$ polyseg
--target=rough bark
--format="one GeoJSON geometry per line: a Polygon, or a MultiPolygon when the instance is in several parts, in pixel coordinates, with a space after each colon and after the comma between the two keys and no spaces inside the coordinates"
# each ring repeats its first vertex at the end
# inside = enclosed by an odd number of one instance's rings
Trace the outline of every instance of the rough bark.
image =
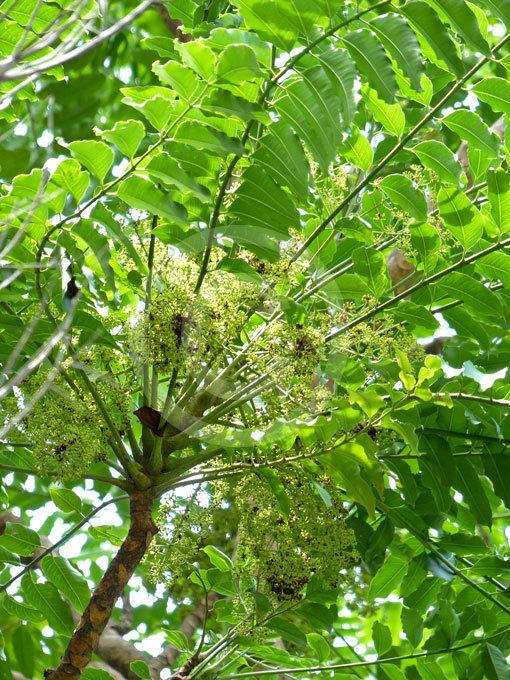
{"type": "Polygon", "coordinates": [[[101,635],[108,623],[117,599],[122,595],[124,589],[144,555],[158,529],[152,518],[152,499],[141,492],[134,492],[130,498],[130,527],[126,537],[93,594],[90,601],[81,618],[80,622],[75,630],[58,668],[46,672],[45,677],[49,680],[71,680],[79,678],[82,670],[88,665],[101,635]]]}

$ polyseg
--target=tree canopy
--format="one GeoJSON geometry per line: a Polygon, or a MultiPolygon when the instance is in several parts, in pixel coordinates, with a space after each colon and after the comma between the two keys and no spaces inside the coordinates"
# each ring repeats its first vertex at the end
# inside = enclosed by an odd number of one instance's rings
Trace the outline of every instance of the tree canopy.
{"type": "Polygon", "coordinates": [[[510,559],[510,382],[510,184],[506,117],[510,112],[510,0],[233,0],[113,1],[93,0],[3,0],[0,11],[0,680],[91,680],[357,677],[384,680],[510,679],[510,559]]]}

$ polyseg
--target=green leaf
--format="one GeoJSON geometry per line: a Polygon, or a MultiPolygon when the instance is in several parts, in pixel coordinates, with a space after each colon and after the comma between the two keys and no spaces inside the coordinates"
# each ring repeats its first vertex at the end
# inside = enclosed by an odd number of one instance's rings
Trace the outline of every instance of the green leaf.
{"type": "Polygon", "coordinates": [[[239,8],[239,11],[244,20],[247,27],[254,30],[258,36],[287,51],[292,48],[297,37],[297,32],[289,15],[289,3],[284,0],[278,4],[272,0],[261,0],[255,4],[252,0],[235,0],[234,5],[239,8]]]}
{"type": "Polygon", "coordinates": [[[451,150],[444,144],[437,140],[428,140],[419,143],[412,147],[411,151],[417,155],[423,165],[436,173],[440,180],[445,183],[458,185],[462,175],[462,169],[451,150]]]}
{"type": "Polygon", "coordinates": [[[421,34],[436,56],[440,63],[444,65],[457,76],[462,76],[464,71],[463,63],[458,56],[456,48],[446,29],[434,11],[427,3],[422,0],[413,0],[400,7],[400,11],[411,23],[418,34],[421,34]]]}
{"type": "Polygon", "coordinates": [[[73,235],[79,236],[92,251],[104,274],[106,280],[112,290],[116,289],[115,280],[115,276],[112,268],[110,262],[111,257],[109,241],[95,226],[92,220],[87,219],[83,219],[73,225],[72,230],[73,235]]]}
{"type": "Polygon", "coordinates": [[[358,128],[353,126],[347,135],[340,148],[340,154],[346,158],[350,162],[364,171],[368,171],[372,164],[374,155],[371,145],[365,136],[361,134],[358,128]]]}
{"type": "Polygon", "coordinates": [[[210,201],[210,193],[207,188],[200,184],[181,167],[177,160],[168,154],[163,152],[152,157],[146,168],[151,177],[167,186],[173,186],[185,193],[192,193],[198,197],[201,201],[210,201]]]}
{"type": "Polygon", "coordinates": [[[381,675],[386,680],[406,680],[406,676],[405,676],[403,671],[397,666],[393,664],[384,664],[381,675]]]}
{"type": "Polygon", "coordinates": [[[354,403],[361,407],[366,414],[371,418],[372,417],[385,407],[385,400],[372,389],[369,388],[365,390],[356,392],[351,390],[348,391],[350,403],[354,403]]]}
{"type": "Polygon", "coordinates": [[[423,479],[423,485],[431,491],[438,513],[448,511],[452,502],[450,488],[454,482],[455,476],[455,462],[450,448],[447,441],[440,437],[433,435],[426,435],[421,434],[419,438],[418,450],[427,455],[420,457],[419,464],[423,479]]]}
{"type": "Polygon", "coordinates": [[[146,680],[151,680],[151,674],[150,670],[148,666],[144,661],[140,660],[136,660],[130,663],[130,670],[134,672],[139,678],[146,680]]]}
{"type": "Polygon", "coordinates": [[[12,636],[12,643],[16,660],[21,671],[28,679],[34,677],[35,663],[35,655],[36,651],[33,639],[28,625],[22,625],[16,628],[12,636]]]}
{"type": "Polygon", "coordinates": [[[70,635],[75,627],[69,607],[60,596],[58,590],[53,584],[48,582],[41,584],[34,582],[31,574],[26,574],[22,579],[22,587],[27,599],[27,601],[43,613],[50,626],[59,633],[70,635]]]}
{"type": "Polygon", "coordinates": [[[402,628],[407,639],[412,646],[414,648],[418,647],[423,637],[423,632],[424,626],[422,617],[419,612],[404,606],[401,614],[402,628]]]}
{"type": "Polygon", "coordinates": [[[422,583],[426,577],[428,572],[427,561],[427,557],[425,553],[421,553],[421,554],[413,558],[409,563],[408,569],[400,587],[400,593],[403,598],[414,592],[422,583]]]}
{"type": "Polygon", "coordinates": [[[335,448],[335,450],[321,457],[325,465],[330,468],[333,474],[339,476],[346,489],[349,497],[365,506],[370,516],[374,517],[376,501],[373,488],[380,486],[382,476],[379,462],[371,457],[358,442],[350,442],[335,448]]]}
{"type": "MultiPolygon", "coordinates": [[[[379,297],[389,288],[389,281],[386,264],[383,254],[374,248],[368,247],[360,247],[353,251],[352,256],[354,271],[366,281],[369,289],[375,297],[379,297]]],[[[343,276],[340,282],[345,278],[343,276]]]]}
{"type": "Polygon", "coordinates": [[[490,77],[482,80],[477,83],[472,87],[472,91],[479,99],[488,104],[496,112],[510,113],[510,84],[506,79],[498,77],[490,77]]]}
{"type": "Polygon", "coordinates": [[[19,602],[9,595],[5,594],[4,595],[2,602],[3,609],[12,616],[22,621],[28,621],[32,623],[39,623],[45,620],[45,615],[25,602],[19,602]]]}
{"type": "Polygon", "coordinates": [[[372,637],[377,654],[381,657],[383,655],[392,647],[392,636],[389,627],[377,621],[375,621],[372,627],[372,637]]]}
{"type": "Polygon", "coordinates": [[[510,676],[510,671],[504,653],[496,646],[490,643],[486,642],[484,646],[483,658],[484,660],[484,669],[487,676],[488,680],[509,680],[510,676]]]}
{"type": "Polygon", "coordinates": [[[144,274],[147,272],[147,268],[131,239],[125,232],[123,226],[105,206],[102,202],[97,202],[91,212],[91,216],[94,221],[98,222],[105,228],[108,235],[114,242],[120,243],[129,255],[136,265],[139,272],[144,274]]]}
{"type": "Polygon", "coordinates": [[[381,567],[374,576],[370,584],[368,594],[371,599],[387,597],[391,593],[398,588],[408,568],[408,562],[403,558],[393,554],[390,554],[381,567]]]}
{"type": "Polygon", "coordinates": [[[492,524],[492,511],[487,497],[480,480],[478,473],[472,463],[466,458],[459,458],[456,463],[457,480],[455,486],[462,494],[467,505],[479,524],[490,527],[492,524]]]}
{"type": "Polygon", "coordinates": [[[418,40],[406,21],[398,15],[389,13],[378,17],[370,22],[371,27],[380,39],[387,51],[411,83],[412,88],[417,91],[421,91],[421,76],[424,71],[424,65],[418,40]]]}
{"type": "Polygon", "coordinates": [[[214,51],[208,46],[201,41],[192,41],[188,42],[176,42],[176,50],[180,53],[183,63],[187,66],[191,68],[206,81],[212,82],[214,78],[216,65],[216,57],[214,51]]]}
{"type": "Polygon", "coordinates": [[[190,644],[188,639],[182,631],[178,630],[169,630],[164,628],[165,635],[168,642],[175,647],[178,651],[186,651],[190,648],[190,644]]]}
{"type": "Polygon", "coordinates": [[[239,156],[245,155],[246,151],[240,141],[228,136],[224,133],[202,124],[190,121],[184,121],[178,128],[173,137],[177,141],[199,149],[203,149],[222,154],[227,153],[232,153],[239,156]]]}
{"type": "Polygon", "coordinates": [[[439,323],[432,313],[424,307],[409,301],[400,301],[393,314],[395,319],[398,321],[405,321],[413,328],[423,330],[429,335],[439,327],[439,323]]]}
{"type": "Polygon", "coordinates": [[[61,510],[66,513],[76,512],[81,514],[82,505],[81,500],[74,491],[67,489],[58,488],[54,489],[50,489],[50,496],[55,505],[61,510]]]}
{"type": "Polygon", "coordinates": [[[128,158],[132,158],[136,152],[145,135],[145,129],[143,123],[137,120],[128,120],[124,121],[117,121],[111,130],[95,130],[100,136],[108,142],[115,145],[119,150],[123,154],[128,158]]]}
{"type": "Polygon", "coordinates": [[[257,56],[252,48],[246,45],[229,45],[221,54],[218,62],[217,75],[221,80],[236,84],[253,80],[259,78],[263,75],[258,64],[257,56]]]}
{"type": "Polygon", "coordinates": [[[79,203],[90,184],[90,176],[86,171],[82,171],[79,163],[73,159],[66,159],[61,162],[51,177],[52,182],[63,188],[71,194],[77,203],[79,203]]]}
{"type": "Polygon", "coordinates": [[[310,181],[310,170],[302,145],[290,126],[281,121],[270,126],[268,133],[261,138],[257,149],[253,155],[254,162],[263,168],[279,186],[285,186],[292,190],[301,200],[308,194],[310,181]]]}
{"type": "Polygon", "coordinates": [[[470,568],[470,572],[477,576],[501,578],[502,577],[507,578],[510,571],[510,561],[501,559],[500,558],[488,556],[489,557],[484,557],[479,560],[470,568]]]}
{"type": "Polygon", "coordinates": [[[224,553],[218,548],[212,545],[208,545],[202,549],[208,556],[212,564],[221,571],[226,572],[232,571],[233,565],[232,560],[224,553]]]}
{"type": "Polygon", "coordinates": [[[278,252],[279,241],[284,237],[288,236],[288,229],[300,229],[299,215],[293,202],[287,193],[280,189],[264,170],[255,165],[244,172],[241,185],[229,212],[233,220],[224,230],[224,234],[232,238],[238,243],[258,254],[262,257],[273,259],[278,252]]]}
{"type": "Polygon", "coordinates": [[[171,221],[180,224],[186,223],[187,216],[184,207],[169,199],[167,195],[162,191],[154,186],[150,180],[137,176],[131,175],[120,183],[116,190],[116,195],[122,200],[126,202],[128,206],[167,218],[171,221]]]}
{"type": "Polygon", "coordinates": [[[501,318],[501,308],[498,297],[484,285],[478,281],[467,275],[459,272],[452,272],[442,279],[438,285],[441,292],[456,299],[462,300],[465,305],[473,310],[477,316],[481,316],[488,319],[497,320],[501,318]]]}
{"type": "Polygon", "coordinates": [[[228,119],[235,116],[244,121],[256,120],[266,125],[271,124],[271,119],[268,113],[257,103],[252,103],[243,98],[234,95],[224,90],[215,89],[202,101],[201,110],[210,112],[218,117],[222,116],[228,119]]]}
{"type": "Polygon", "coordinates": [[[90,589],[85,578],[71,566],[67,560],[59,556],[56,557],[48,555],[41,560],[41,568],[46,578],[57,587],[60,592],[77,608],[80,613],[84,611],[90,599],[91,594],[90,589]]]}
{"type": "Polygon", "coordinates": [[[449,552],[452,552],[458,555],[474,555],[486,553],[488,548],[480,537],[465,533],[461,532],[444,536],[439,539],[438,544],[441,548],[449,552]]]}
{"type": "Polygon", "coordinates": [[[70,142],[68,146],[74,158],[76,159],[102,182],[112,165],[114,160],[114,153],[112,149],[103,142],[91,140],[79,141],[70,142]]]}
{"type": "Polygon", "coordinates": [[[218,569],[211,569],[206,571],[207,578],[206,582],[211,590],[222,595],[229,596],[233,596],[237,595],[237,591],[233,581],[231,572],[225,572],[218,569]]]}
{"type": "Polygon", "coordinates": [[[500,281],[506,286],[510,286],[510,256],[502,252],[493,252],[488,255],[477,262],[475,269],[476,271],[481,273],[488,279],[494,281],[500,281]]]}
{"type": "Polygon", "coordinates": [[[218,28],[214,28],[207,39],[207,44],[216,50],[221,51],[230,45],[247,45],[255,51],[259,63],[269,68],[272,62],[271,51],[271,47],[260,37],[256,33],[238,28],[229,28],[222,27],[218,28]]]}
{"type": "Polygon", "coordinates": [[[437,197],[440,215],[444,222],[446,227],[467,251],[472,249],[479,241],[482,236],[484,228],[484,221],[479,211],[471,202],[464,192],[454,187],[442,187],[439,191],[437,197]]]}
{"type": "Polygon", "coordinates": [[[311,649],[314,655],[320,662],[324,662],[330,657],[331,651],[330,646],[326,640],[323,636],[317,633],[307,633],[306,636],[307,644],[311,649]]]}
{"type": "Polygon", "coordinates": [[[241,280],[259,285],[264,281],[255,269],[242,259],[224,257],[219,263],[217,267],[218,269],[232,273],[241,280]]]}
{"type": "Polygon", "coordinates": [[[437,259],[437,252],[441,245],[441,240],[437,229],[429,223],[415,224],[410,226],[411,238],[411,243],[413,247],[419,255],[419,260],[424,263],[426,269],[433,267],[437,259]]]}
{"type": "Polygon", "coordinates": [[[356,109],[356,104],[354,98],[354,84],[357,77],[357,72],[355,64],[347,50],[339,49],[329,49],[325,48],[320,53],[316,52],[313,54],[332,83],[335,96],[338,97],[341,115],[345,126],[346,127],[352,123],[356,109]]]}
{"type": "Polygon", "coordinates": [[[122,531],[120,528],[107,525],[96,526],[90,527],[89,532],[90,535],[98,540],[103,541],[107,541],[116,546],[120,546],[122,544],[124,536],[122,531]]]}
{"type": "Polygon", "coordinates": [[[415,219],[420,222],[424,222],[427,217],[427,206],[424,194],[414,187],[410,179],[400,174],[392,174],[383,178],[379,184],[380,188],[391,200],[395,204],[411,215],[415,219]]]}
{"type": "Polygon", "coordinates": [[[148,87],[137,87],[121,88],[121,91],[124,96],[122,102],[140,111],[158,131],[163,130],[173,115],[173,109],[172,105],[175,99],[175,93],[172,89],[158,86],[152,86],[148,87]]]}
{"type": "Polygon", "coordinates": [[[477,113],[463,109],[459,109],[447,115],[442,121],[445,125],[475,149],[477,149],[489,159],[494,159],[498,157],[499,149],[499,145],[497,136],[489,130],[488,126],[480,117],[477,113]]]}
{"type": "Polygon", "coordinates": [[[444,311],[444,316],[451,327],[455,329],[458,335],[474,339],[484,348],[488,347],[491,343],[490,335],[487,331],[486,327],[472,316],[465,308],[460,307],[458,308],[455,307],[444,311]]]}
{"type": "Polygon", "coordinates": [[[112,676],[106,671],[101,669],[94,668],[88,667],[90,668],[85,668],[82,672],[80,676],[82,680],[112,680],[112,676]]]}
{"type": "Polygon", "coordinates": [[[510,489],[507,483],[510,473],[510,456],[502,454],[495,455],[491,450],[486,450],[483,457],[483,461],[485,473],[489,478],[493,484],[495,491],[504,502],[508,509],[510,507],[510,489]]]}
{"type": "Polygon", "coordinates": [[[366,106],[374,116],[375,120],[379,122],[388,133],[400,138],[404,131],[406,121],[404,111],[399,103],[389,104],[378,97],[376,92],[370,88],[363,88],[363,99],[366,106]]]}
{"type": "Polygon", "coordinates": [[[268,484],[276,499],[281,513],[284,517],[288,518],[290,511],[290,501],[285,489],[285,487],[279,476],[272,469],[269,468],[265,469],[261,469],[259,473],[268,484]]]}
{"type": "Polygon", "coordinates": [[[510,229],[510,179],[507,172],[501,168],[495,171],[489,170],[487,174],[488,194],[492,215],[497,226],[501,233],[507,233],[510,229]]]}
{"type": "Polygon", "coordinates": [[[7,527],[4,534],[0,536],[0,547],[1,547],[23,557],[30,557],[36,548],[40,547],[40,540],[38,534],[34,531],[20,524],[12,524],[7,527]]]}
{"type": "Polygon", "coordinates": [[[298,646],[306,646],[306,638],[303,632],[295,625],[282,617],[275,617],[270,619],[267,624],[268,628],[274,631],[284,639],[298,646]]]}
{"type": "MultiPolygon", "coordinates": [[[[205,93],[207,86],[204,82],[199,79],[193,70],[184,66],[175,60],[171,60],[163,64],[156,62],[153,64],[152,69],[162,83],[170,86],[179,96],[184,102],[194,103],[199,97],[205,93]]],[[[167,121],[162,117],[160,122],[164,124],[167,121]]]]}
{"type": "Polygon", "coordinates": [[[492,12],[494,16],[499,18],[505,24],[506,28],[510,31],[510,0],[481,0],[482,4],[488,8],[492,12]]]}
{"type": "Polygon", "coordinates": [[[360,72],[367,80],[368,84],[377,91],[379,97],[388,103],[394,102],[397,89],[395,78],[390,62],[383,48],[371,32],[365,29],[361,29],[343,36],[343,40],[346,45],[360,72]]]}
{"type": "Polygon", "coordinates": [[[280,94],[275,102],[278,113],[285,122],[293,127],[295,132],[304,143],[323,172],[326,172],[330,162],[334,159],[343,127],[341,112],[341,102],[331,80],[319,64],[306,70],[303,74],[291,76],[283,82],[280,94]]]}
{"type": "Polygon", "coordinates": [[[486,41],[481,34],[477,20],[475,15],[468,5],[464,0],[428,0],[432,6],[436,8],[439,13],[443,13],[447,18],[449,24],[465,39],[466,43],[474,49],[484,54],[488,54],[490,49],[486,41]]]}

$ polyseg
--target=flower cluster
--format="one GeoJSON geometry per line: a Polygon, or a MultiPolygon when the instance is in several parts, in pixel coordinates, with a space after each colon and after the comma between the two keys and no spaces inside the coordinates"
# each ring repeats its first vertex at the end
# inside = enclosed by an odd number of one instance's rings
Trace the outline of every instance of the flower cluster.
{"type": "Polygon", "coordinates": [[[35,402],[28,416],[20,423],[20,429],[31,444],[35,463],[39,472],[63,479],[72,479],[84,474],[88,467],[95,462],[104,459],[106,442],[101,419],[98,415],[94,404],[88,396],[76,394],[66,387],[61,377],[51,382],[47,372],[42,371],[24,381],[21,387],[22,397],[25,403],[29,403],[39,392],[43,394],[35,402]]]}
{"type": "Polygon", "coordinates": [[[188,372],[202,361],[207,361],[210,365],[217,361],[231,342],[238,337],[246,322],[249,309],[258,299],[258,291],[254,285],[241,281],[229,272],[218,270],[210,272],[204,281],[198,295],[194,291],[199,272],[197,264],[188,257],[180,255],[161,259],[155,268],[154,283],[150,304],[138,318],[130,333],[133,351],[139,363],[149,362],[160,372],[170,372],[175,369],[184,369],[188,372]]]}
{"type": "Polygon", "coordinates": [[[354,533],[346,524],[346,514],[340,494],[328,478],[319,480],[323,496],[314,490],[311,482],[297,469],[286,468],[280,475],[288,502],[288,514],[281,511],[282,504],[265,481],[253,476],[247,477],[238,485],[236,498],[241,517],[239,531],[238,562],[241,575],[247,577],[257,575],[260,588],[278,600],[298,600],[301,593],[314,575],[325,587],[334,588],[339,586],[342,570],[350,570],[359,560],[354,533]]]}
{"type": "MultiPolygon", "coordinates": [[[[361,323],[342,334],[332,342],[332,349],[342,352],[353,353],[367,361],[375,361],[385,359],[394,359],[396,355],[396,349],[400,349],[409,356],[411,360],[421,360],[424,355],[424,350],[416,341],[415,337],[403,327],[395,327],[391,317],[384,321],[378,320],[374,322],[361,323]]],[[[345,323],[345,315],[339,318],[341,323],[345,323]]]]}
{"type": "Polygon", "coordinates": [[[149,576],[153,582],[171,583],[174,590],[182,585],[193,569],[193,563],[201,558],[207,560],[201,550],[206,544],[220,544],[228,547],[229,542],[228,531],[234,528],[233,515],[234,511],[232,505],[224,501],[229,497],[230,489],[219,481],[210,486],[207,493],[196,488],[189,498],[185,498],[176,493],[168,493],[158,509],[157,525],[161,528],[157,538],[152,544],[149,551],[150,558],[147,562],[149,569],[149,576]]]}

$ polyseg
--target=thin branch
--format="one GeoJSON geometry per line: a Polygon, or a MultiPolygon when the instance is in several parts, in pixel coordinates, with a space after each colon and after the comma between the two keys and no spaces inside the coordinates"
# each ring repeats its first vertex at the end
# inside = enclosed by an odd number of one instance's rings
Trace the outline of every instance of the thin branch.
{"type": "Polygon", "coordinates": [[[76,48],[68,52],[57,58],[42,58],[32,63],[30,68],[22,69],[23,68],[8,69],[0,73],[0,82],[5,81],[21,79],[35,75],[36,76],[46,71],[65,64],[88,53],[126,28],[154,4],[154,0],[145,0],[141,4],[120,20],[93,38],[76,48]]]}
{"type": "Polygon", "coordinates": [[[273,675],[281,673],[292,674],[296,674],[322,672],[328,672],[337,670],[376,666],[392,663],[394,664],[402,661],[454,653],[454,652],[473,647],[493,639],[510,632],[510,627],[488,636],[481,637],[474,641],[453,647],[442,649],[386,658],[369,661],[355,662],[343,664],[334,664],[326,666],[315,666],[292,668],[275,668],[271,670],[256,671],[252,671],[223,676],[222,680],[237,680],[247,677],[252,677],[262,675],[273,675]]]}
{"type": "Polygon", "coordinates": [[[453,399],[458,399],[478,402],[490,405],[506,407],[510,407],[510,400],[501,399],[497,399],[490,397],[485,397],[480,395],[463,393],[447,393],[438,393],[433,396],[442,397],[449,397],[453,399]]]}
{"type": "Polygon", "coordinates": [[[429,434],[436,434],[442,436],[457,438],[468,440],[478,441],[490,443],[499,443],[507,445],[510,444],[510,438],[501,437],[465,432],[461,432],[438,428],[424,427],[422,431],[429,434]]]}
{"type": "Polygon", "coordinates": [[[323,220],[306,240],[294,255],[293,260],[297,260],[307,249],[311,244],[324,230],[359,193],[372,182],[372,181],[393,158],[404,149],[407,143],[412,140],[415,135],[436,116],[448,102],[451,97],[457,92],[485,65],[491,61],[494,56],[510,39],[509,33],[491,50],[489,55],[483,57],[461,78],[455,83],[441,99],[400,141],[352,190],[330,214],[327,218],[323,220]]]}
{"type": "Polygon", "coordinates": [[[0,585],[0,592],[4,591],[39,562],[44,557],[50,554],[64,544],[71,538],[98,513],[105,508],[114,503],[129,499],[129,495],[122,495],[106,501],[91,511],[78,523],[63,535],[61,539],[40,553],[17,574],[13,576],[10,580],[5,583],[0,585]]]}
{"type": "Polygon", "coordinates": [[[378,501],[378,506],[383,510],[386,515],[398,517],[398,521],[432,553],[434,554],[435,558],[441,562],[454,574],[492,603],[508,615],[510,615],[510,608],[505,605],[492,594],[464,573],[446,558],[443,555],[432,543],[417,530],[395,509],[391,508],[381,501],[378,501]]]}
{"type": "MultiPolygon", "coordinates": [[[[369,12],[389,4],[391,0],[383,0],[370,8],[361,11],[333,27],[300,51],[293,57],[286,64],[267,84],[258,100],[259,104],[267,103],[266,100],[271,90],[296,64],[301,58],[309,53],[312,49],[332,35],[369,12]]],[[[214,241],[214,237],[224,198],[235,169],[242,156],[237,154],[230,162],[226,170],[216,198],[213,211],[209,225],[208,239],[195,289],[195,293],[199,292],[206,274],[214,241]]],[[[248,140],[256,121],[252,119],[246,127],[241,140],[243,146],[248,140]]]]}
{"type": "MultiPolygon", "coordinates": [[[[89,474],[88,473],[81,475],[81,479],[88,479],[105,483],[115,486],[127,492],[129,485],[123,480],[111,477],[101,475],[89,474]]],[[[16,473],[31,475],[37,477],[53,476],[46,473],[42,474],[36,470],[3,463],[0,463],[0,470],[4,470],[16,473]]]]}
{"type": "MultiPolygon", "coordinates": [[[[153,274],[155,243],[155,236],[153,232],[157,225],[158,220],[158,216],[154,215],[152,219],[147,268],[148,266],[148,273],[146,283],[145,306],[145,312],[147,313],[151,303],[152,294],[153,274]]],[[[150,384],[150,368],[149,361],[145,360],[143,367],[143,395],[144,405],[148,405],[157,408],[156,404],[152,404],[150,384]]]]}
{"type": "MultiPolygon", "coordinates": [[[[36,263],[40,265],[46,245],[53,234],[60,229],[69,221],[80,218],[84,212],[102,198],[113,188],[127,177],[132,174],[141,163],[156,149],[166,140],[169,134],[185,117],[201,99],[205,95],[207,88],[201,92],[199,96],[184,109],[160,135],[157,141],[148,148],[123,174],[116,178],[106,185],[95,195],[73,213],[64,217],[52,226],[45,234],[39,244],[36,255],[36,263]]],[[[41,282],[41,267],[38,266],[35,270],[35,287],[38,296],[42,303],[44,299],[41,282]]],[[[49,309],[46,309],[46,313],[50,321],[55,324],[56,321],[49,309]]]]}
{"type": "Polygon", "coordinates": [[[326,337],[326,341],[330,341],[354,327],[368,320],[419,290],[439,280],[448,274],[458,270],[490,254],[506,247],[510,246],[510,237],[509,237],[467,257],[462,257],[459,261],[444,269],[422,280],[406,290],[378,305],[361,315],[355,318],[337,330],[332,332],[326,337]]]}

